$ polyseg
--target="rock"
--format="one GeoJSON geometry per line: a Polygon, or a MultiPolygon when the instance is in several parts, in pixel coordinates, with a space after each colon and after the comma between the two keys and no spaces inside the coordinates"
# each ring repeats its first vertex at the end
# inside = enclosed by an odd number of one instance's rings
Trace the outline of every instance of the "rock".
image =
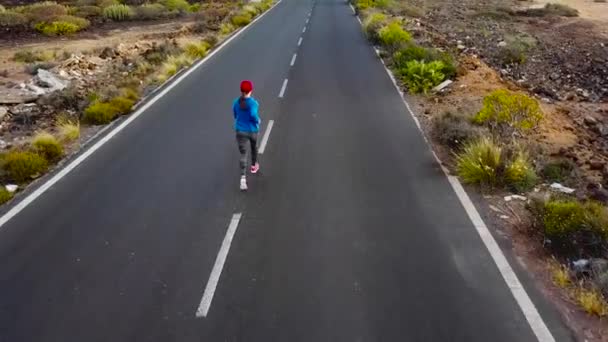
{"type": "Polygon", "coordinates": [[[504,199],[505,201],[509,202],[513,200],[515,200],[526,201],[527,199],[526,197],[519,195],[511,195],[509,196],[505,196],[504,199]]]}
{"type": "Polygon", "coordinates": [[[5,105],[10,105],[26,103],[33,102],[38,99],[39,95],[25,89],[12,88],[10,89],[0,89],[0,105],[4,104],[5,105]]]}
{"type": "Polygon", "coordinates": [[[8,115],[8,109],[6,107],[0,106],[0,120],[2,120],[7,113],[8,115]]]}
{"type": "Polygon", "coordinates": [[[602,161],[594,160],[589,162],[590,169],[596,171],[603,170],[606,165],[606,162],[602,161]]]}
{"type": "Polygon", "coordinates": [[[608,272],[608,260],[601,258],[592,258],[590,261],[590,267],[591,271],[595,274],[599,274],[603,273],[608,272]]]}
{"type": "Polygon", "coordinates": [[[36,78],[36,82],[40,85],[44,87],[48,88],[52,91],[65,89],[68,86],[69,82],[61,79],[56,76],[52,73],[48,71],[43,69],[39,69],[36,78]]]}
{"type": "Polygon", "coordinates": [[[594,277],[594,281],[596,285],[601,291],[604,296],[608,296],[608,272],[602,272],[604,273],[599,274],[594,277]]]}
{"type": "Polygon", "coordinates": [[[601,123],[595,124],[592,128],[593,131],[601,136],[608,136],[608,127],[605,125],[601,123]]]}
{"type": "Polygon", "coordinates": [[[7,184],[9,185],[5,185],[5,189],[10,192],[13,193],[18,189],[18,185],[12,184],[7,184]]]}
{"type": "Polygon", "coordinates": [[[498,43],[497,46],[500,47],[506,47],[508,44],[504,41],[502,41],[498,43]]]}
{"type": "Polygon", "coordinates": [[[550,187],[551,189],[556,191],[568,194],[571,194],[575,192],[575,189],[570,188],[566,187],[561,184],[557,183],[554,183],[550,185],[550,187]]]}
{"type": "Polygon", "coordinates": [[[587,259],[578,259],[580,260],[573,261],[572,264],[572,269],[578,277],[586,274],[590,271],[590,261],[587,259]]]}
{"type": "Polygon", "coordinates": [[[444,81],[432,89],[435,92],[439,92],[448,87],[453,83],[453,81],[448,79],[444,81]]]}
{"type": "Polygon", "coordinates": [[[590,193],[589,197],[594,200],[603,203],[608,203],[608,191],[603,188],[598,187],[591,190],[590,189],[590,193]]]}
{"type": "Polygon", "coordinates": [[[111,47],[107,47],[103,49],[103,50],[99,56],[99,57],[104,59],[113,58],[117,56],[117,52],[112,48],[111,47]]]}
{"type": "Polygon", "coordinates": [[[457,49],[463,51],[461,50],[465,50],[466,48],[466,46],[464,44],[460,43],[457,45],[457,49]]]}
{"type": "Polygon", "coordinates": [[[591,116],[586,116],[584,119],[584,123],[589,126],[592,126],[598,124],[598,123],[597,119],[591,116]]]}

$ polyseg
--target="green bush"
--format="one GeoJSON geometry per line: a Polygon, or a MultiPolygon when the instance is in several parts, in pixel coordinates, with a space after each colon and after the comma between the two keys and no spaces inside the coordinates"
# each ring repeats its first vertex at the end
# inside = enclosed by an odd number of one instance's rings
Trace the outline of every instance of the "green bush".
{"type": "Polygon", "coordinates": [[[27,17],[23,14],[10,11],[6,11],[4,12],[0,12],[0,27],[5,27],[9,28],[27,25],[28,21],[27,17]]]}
{"type": "Polygon", "coordinates": [[[379,13],[374,13],[367,17],[364,22],[363,26],[366,34],[369,40],[373,43],[380,43],[378,32],[386,22],[387,18],[385,14],[379,13]]]}
{"type": "Polygon", "coordinates": [[[536,185],[538,178],[533,167],[530,162],[529,155],[522,150],[519,150],[511,161],[506,165],[504,177],[506,184],[513,190],[517,192],[525,192],[531,190],[536,185]]]}
{"type": "Polygon", "coordinates": [[[51,162],[55,162],[61,159],[64,152],[63,147],[57,140],[54,136],[47,132],[42,131],[36,134],[31,143],[33,150],[40,155],[44,157],[47,161],[51,162]]]}
{"type": "Polygon", "coordinates": [[[355,8],[359,11],[363,11],[372,8],[387,8],[391,5],[391,1],[389,0],[356,0],[355,3],[355,8]]]}
{"type": "Polygon", "coordinates": [[[23,11],[30,21],[35,24],[39,23],[44,22],[54,21],[56,17],[66,15],[68,14],[68,9],[64,6],[54,2],[46,1],[45,2],[35,3],[25,7],[23,11]]]}
{"type": "Polygon", "coordinates": [[[131,7],[121,4],[111,5],[103,9],[103,16],[108,19],[115,21],[126,21],[130,19],[134,16],[134,12],[131,7]]]}
{"type": "Polygon", "coordinates": [[[5,187],[0,187],[0,204],[3,204],[7,202],[11,199],[12,199],[13,195],[12,193],[8,191],[5,187]]]}
{"type": "Polygon", "coordinates": [[[419,46],[414,43],[409,43],[404,47],[393,54],[393,62],[398,69],[406,67],[407,63],[411,61],[421,61],[426,62],[441,61],[444,67],[440,70],[446,78],[450,78],[456,76],[456,66],[453,58],[449,53],[440,51],[436,49],[432,49],[419,46]]]}
{"type": "Polygon", "coordinates": [[[504,137],[508,136],[512,136],[517,132],[525,132],[536,128],[543,117],[539,104],[536,100],[524,94],[514,93],[507,90],[496,90],[484,98],[482,110],[475,116],[474,121],[479,124],[484,124],[488,125],[491,131],[504,137]]]}
{"type": "Polygon", "coordinates": [[[400,22],[394,21],[389,24],[381,28],[378,32],[378,38],[381,44],[385,47],[391,51],[395,51],[406,44],[412,40],[411,35],[401,27],[400,22]]]}
{"type": "Polygon", "coordinates": [[[543,167],[542,172],[542,177],[548,181],[553,182],[566,183],[571,177],[575,170],[575,164],[565,158],[564,160],[553,162],[548,163],[543,167]]]}
{"type": "Polygon", "coordinates": [[[435,61],[428,63],[417,61],[411,61],[406,64],[406,67],[399,70],[399,73],[411,93],[426,93],[445,79],[445,75],[441,72],[445,67],[442,61],[435,61]]]}
{"type": "Polygon", "coordinates": [[[172,11],[176,11],[184,13],[188,11],[190,7],[190,4],[185,0],[163,0],[159,2],[168,9],[166,10],[172,11]]]}
{"type": "Polygon", "coordinates": [[[457,167],[457,173],[466,184],[475,184],[494,187],[499,184],[500,180],[499,175],[502,158],[502,149],[492,140],[486,137],[484,137],[466,144],[461,152],[456,155],[457,167]]]}
{"type": "Polygon", "coordinates": [[[200,10],[201,6],[201,4],[200,3],[197,3],[190,5],[188,9],[188,12],[192,13],[196,13],[200,10]]]}
{"type": "Polygon", "coordinates": [[[45,22],[39,23],[35,25],[35,29],[39,32],[45,35],[50,36],[57,36],[73,34],[80,30],[78,25],[74,24],[70,22],[57,21],[55,22],[47,23],[45,22]]]}
{"type": "Polygon", "coordinates": [[[541,225],[544,235],[551,240],[551,246],[559,251],[564,252],[578,256],[582,254],[592,256],[602,256],[605,250],[608,236],[608,212],[605,206],[599,203],[593,202],[588,202],[582,203],[572,199],[552,199],[542,204],[539,209],[533,211],[541,225]]]}
{"type": "Polygon", "coordinates": [[[554,200],[546,202],[544,209],[543,221],[544,227],[544,232],[546,236],[552,239],[566,239],[570,234],[582,229],[585,222],[585,213],[582,204],[573,200],[554,200]]]}
{"type": "Polygon", "coordinates": [[[95,101],[88,106],[85,110],[83,118],[86,122],[99,125],[103,124],[107,124],[114,120],[118,116],[119,112],[117,108],[111,104],[106,102],[95,101]]]}
{"type": "Polygon", "coordinates": [[[47,170],[48,166],[47,160],[43,157],[35,153],[31,152],[18,151],[14,150],[6,154],[3,159],[3,167],[8,176],[11,180],[19,183],[23,183],[39,176],[47,170]]]}
{"type": "Polygon", "coordinates": [[[79,17],[86,18],[101,16],[102,14],[102,10],[100,7],[96,6],[91,6],[87,5],[87,6],[76,7],[72,14],[79,17]]]}
{"type": "Polygon", "coordinates": [[[144,4],[140,6],[136,7],[135,11],[136,15],[139,19],[146,20],[153,20],[161,18],[167,15],[167,10],[162,4],[158,3],[152,4],[144,4]]]}
{"type": "Polygon", "coordinates": [[[252,20],[250,15],[246,14],[239,14],[241,15],[236,15],[232,17],[231,18],[231,22],[234,26],[238,27],[242,27],[248,25],[251,21],[252,20]]]}

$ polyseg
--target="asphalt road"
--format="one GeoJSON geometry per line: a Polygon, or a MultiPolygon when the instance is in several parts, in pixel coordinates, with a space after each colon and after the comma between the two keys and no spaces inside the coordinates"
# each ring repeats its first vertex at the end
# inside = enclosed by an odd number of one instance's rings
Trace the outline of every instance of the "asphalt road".
{"type": "MultiPolygon", "coordinates": [[[[185,79],[53,187],[0,228],[0,342],[137,341],[537,341],[529,323],[407,111],[378,58],[366,42],[351,8],[341,0],[285,0],[185,79]],[[230,109],[241,79],[253,79],[264,123],[274,120],[259,175],[250,178],[250,192],[238,191],[238,159],[230,109]],[[206,317],[195,316],[222,247],[233,214],[242,213],[215,289],[206,317]]],[[[572,340],[552,308],[521,275],[527,290],[557,342],[572,340]]]]}

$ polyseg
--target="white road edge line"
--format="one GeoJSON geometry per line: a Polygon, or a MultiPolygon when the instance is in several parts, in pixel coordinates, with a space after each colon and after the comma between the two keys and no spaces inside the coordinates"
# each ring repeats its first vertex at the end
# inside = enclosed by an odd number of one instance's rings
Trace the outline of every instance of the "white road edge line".
{"type": "Polygon", "coordinates": [[[297,54],[298,53],[294,53],[294,54],[291,60],[290,65],[290,66],[294,66],[296,60],[297,54]]]}
{"type": "Polygon", "coordinates": [[[302,42],[303,38],[301,36],[298,41],[298,44],[296,45],[300,46],[302,42]]]}
{"type": "Polygon", "coordinates": [[[308,18],[305,23],[306,24],[308,24],[310,19],[308,18]]]}
{"type": "Polygon", "coordinates": [[[288,79],[285,79],[282,85],[282,87],[279,94],[279,98],[283,98],[288,82],[288,79]]]}
{"type": "Polygon", "coordinates": [[[274,120],[269,120],[266,130],[260,144],[260,146],[258,150],[258,154],[263,154],[266,148],[269,137],[274,124],[274,120]]]}
{"type": "Polygon", "coordinates": [[[89,148],[82,152],[80,156],[60,170],[51,178],[14,206],[0,218],[0,229],[15,216],[60,180],[111,139],[136,119],[156,102],[192,73],[206,62],[228,44],[252,26],[283,1],[279,0],[270,9],[255,19],[250,24],[243,28],[225,41],[213,51],[204,58],[184,72],[184,73],[147,102],[140,108],[128,116],[128,118],[89,148]]]}
{"type": "Polygon", "coordinates": [[[304,27],[302,31],[302,33],[305,33],[306,31],[306,27],[304,27]]]}
{"type": "Polygon", "coordinates": [[[356,11],[353,5],[351,4],[349,4],[350,7],[354,15],[355,13],[356,15],[356,11]]]}
{"type": "Polygon", "coordinates": [[[209,311],[223,268],[225,262],[234,236],[242,216],[242,213],[235,213],[232,217],[225,236],[219,251],[208,281],[206,286],[200,303],[196,312],[196,317],[206,317],[209,311]]]}
{"type": "MultiPolygon", "coordinates": [[[[484,244],[491,256],[498,269],[536,337],[539,342],[555,342],[555,339],[528,294],[499,246],[457,177],[449,175],[448,171],[443,165],[428,143],[427,139],[418,120],[389,69],[384,65],[386,71],[409,113],[414,120],[418,129],[432,152],[437,162],[441,167],[453,190],[456,194],[484,244]]],[[[378,51],[374,49],[375,53],[379,55],[378,51]]],[[[357,16],[358,21],[361,23],[359,16],[357,16]]]]}

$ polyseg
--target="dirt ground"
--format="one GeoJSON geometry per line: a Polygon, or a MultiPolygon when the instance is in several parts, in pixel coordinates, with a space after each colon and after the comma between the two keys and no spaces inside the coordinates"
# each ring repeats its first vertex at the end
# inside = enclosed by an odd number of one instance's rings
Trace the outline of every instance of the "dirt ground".
{"type": "MultiPolygon", "coordinates": [[[[608,4],[589,0],[484,1],[478,0],[446,1],[424,0],[408,0],[400,2],[405,5],[404,15],[411,18],[407,26],[418,42],[426,46],[443,48],[459,56],[460,75],[444,93],[412,98],[414,112],[419,116],[428,136],[432,137],[433,122],[446,112],[473,115],[479,111],[484,96],[497,89],[528,92],[538,99],[545,117],[538,131],[526,137],[529,147],[538,147],[537,164],[556,159],[568,159],[576,165],[579,177],[567,185],[575,188],[577,197],[597,199],[587,189],[592,185],[608,188],[608,131],[604,131],[604,125],[608,123],[608,4]],[[579,10],[580,17],[531,17],[515,15],[516,11],[542,7],[548,2],[565,4],[579,10]],[[514,39],[532,43],[522,65],[504,65],[500,59],[500,43],[514,39]],[[407,15],[413,12],[411,6],[421,15],[407,15]]],[[[485,194],[479,208],[491,217],[492,225],[500,235],[507,235],[519,260],[537,282],[539,289],[555,303],[565,321],[583,342],[608,341],[608,327],[604,319],[590,316],[583,312],[565,292],[553,283],[551,269],[552,259],[537,232],[530,232],[530,215],[523,201],[505,202],[505,193],[485,194]]],[[[448,168],[453,170],[453,150],[434,141],[434,149],[448,168]]],[[[548,192],[547,183],[538,187],[540,193],[548,192]]]]}
{"type": "Polygon", "coordinates": [[[592,0],[535,0],[531,6],[532,7],[537,6],[541,7],[548,3],[554,3],[567,5],[578,10],[579,12],[579,17],[582,19],[590,20],[597,24],[600,30],[607,32],[608,27],[604,25],[608,25],[608,4],[600,2],[595,2],[592,0]]]}

